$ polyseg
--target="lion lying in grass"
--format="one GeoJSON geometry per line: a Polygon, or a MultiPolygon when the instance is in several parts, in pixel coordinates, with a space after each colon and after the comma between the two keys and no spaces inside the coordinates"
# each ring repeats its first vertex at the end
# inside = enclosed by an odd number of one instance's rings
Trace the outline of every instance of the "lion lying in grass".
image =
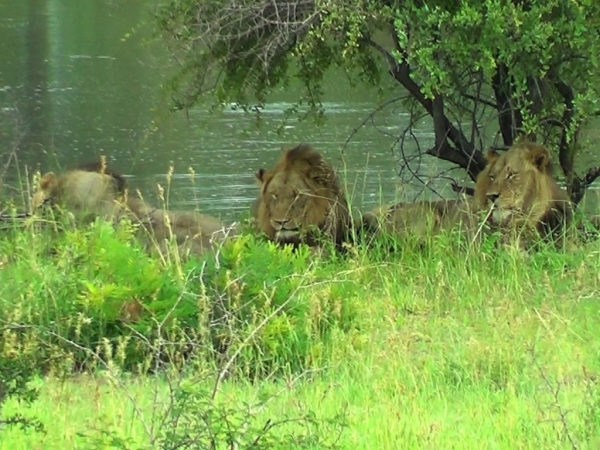
{"type": "Polygon", "coordinates": [[[362,220],[363,226],[368,232],[375,233],[385,232],[405,239],[411,237],[422,240],[430,236],[436,235],[445,230],[456,229],[471,238],[476,236],[479,230],[479,222],[473,202],[466,198],[461,199],[429,201],[403,202],[375,208],[371,211],[364,214],[362,220]]]}
{"type": "Polygon", "coordinates": [[[39,186],[32,199],[32,205],[34,209],[46,204],[62,207],[75,215],[78,220],[88,221],[99,217],[111,221],[118,221],[125,218],[140,224],[140,236],[146,247],[158,249],[162,254],[168,250],[169,242],[173,237],[179,250],[185,256],[190,254],[201,255],[206,251],[213,248],[215,244],[224,241],[230,234],[223,222],[211,216],[190,211],[168,211],[150,206],[140,199],[131,197],[114,174],[75,169],[58,176],[51,171],[40,178],[39,186]]]}
{"type": "Polygon", "coordinates": [[[486,156],[487,164],[483,171],[478,175],[473,199],[445,200],[430,202],[401,203],[376,209],[364,215],[363,221],[368,229],[380,229],[404,236],[415,234],[421,238],[458,225],[460,229],[471,237],[495,231],[500,232],[501,242],[515,244],[521,248],[540,238],[561,244],[564,233],[571,227],[573,216],[573,208],[567,193],[559,187],[552,173],[551,156],[545,147],[527,140],[520,140],[502,154],[489,150],[486,156]],[[481,221],[487,218],[485,226],[481,221]]]}
{"type": "Polygon", "coordinates": [[[317,245],[317,236],[322,235],[339,246],[348,239],[348,234],[352,225],[352,220],[344,191],[336,173],[322,155],[305,143],[284,152],[272,170],[261,169],[257,171],[256,177],[260,184],[260,195],[251,208],[256,218],[256,226],[271,240],[278,243],[296,245],[303,243],[313,246],[317,245]]]}

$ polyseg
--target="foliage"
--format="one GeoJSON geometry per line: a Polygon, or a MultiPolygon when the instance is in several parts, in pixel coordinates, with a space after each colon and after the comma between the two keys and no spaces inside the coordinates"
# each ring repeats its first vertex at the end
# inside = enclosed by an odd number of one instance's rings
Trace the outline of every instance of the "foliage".
{"type": "Polygon", "coordinates": [[[33,334],[11,323],[11,317],[5,317],[0,326],[0,437],[4,432],[4,428],[17,426],[24,430],[32,429],[38,432],[44,432],[44,426],[38,418],[29,416],[19,413],[5,413],[5,404],[10,401],[16,400],[29,406],[38,398],[39,390],[30,384],[38,373],[35,363],[35,352],[39,349],[33,334]]]}
{"type": "Polygon", "coordinates": [[[250,376],[272,373],[286,369],[296,373],[301,370],[319,366],[327,360],[327,349],[336,345],[333,338],[339,332],[352,332],[359,303],[354,284],[348,280],[348,276],[340,273],[340,264],[327,263],[314,258],[308,247],[302,246],[294,251],[292,246],[281,247],[274,243],[258,239],[252,235],[246,235],[224,248],[217,264],[208,265],[206,276],[212,281],[207,284],[217,302],[212,323],[213,335],[217,347],[230,356],[236,354],[235,365],[238,370],[250,376]]]}
{"type": "MultiPolygon", "coordinates": [[[[230,448],[229,440],[236,437],[240,445],[253,442],[266,424],[289,420],[273,430],[265,442],[285,448],[294,435],[297,442],[314,436],[345,449],[396,449],[401,441],[404,448],[446,448],[479,449],[483,441],[496,448],[598,448],[599,434],[600,315],[598,309],[600,243],[597,239],[566,253],[549,247],[527,255],[497,248],[481,252],[455,245],[451,236],[435,236],[423,246],[400,245],[394,254],[384,248],[352,248],[344,258],[302,260],[303,256],[293,259],[282,250],[281,262],[302,271],[308,265],[309,279],[300,292],[319,296],[325,283],[353,285],[349,297],[361,303],[352,316],[353,332],[338,332],[325,370],[310,370],[304,373],[248,381],[239,377],[221,378],[210,361],[198,359],[183,372],[164,371],[158,376],[127,376],[114,367],[92,375],[79,375],[65,381],[48,376],[41,385],[40,399],[31,406],[9,402],[5,412],[37,415],[47,425],[47,435],[27,434],[17,429],[3,430],[0,449],[57,448],[171,448],[199,439],[201,448],[213,432],[217,448],[230,448]],[[338,439],[336,417],[344,409],[346,426],[338,439]],[[320,420],[316,430],[306,417],[320,420]]],[[[245,236],[241,260],[251,259],[246,252],[262,247],[262,242],[245,236]]],[[[262,272],[267,283],[275,284],[262,260],[253,256],[261,264],[250,273],[255,278],[262,272]]],[[[236,254],[234,248],[226,250],[227,257],[236,254]]],[[[277,276],[289,275],[282,269],[277,276]]]]}
{"type": "Polygon", "coordinates": [[[174,406],[158,441],[158,447],[162,449],[228,448],[251,449],[328,449],[341,448],[335,444],[345,424],[342,417],[327,419],[318,418],[313,411],[299,415],[289,412],[283,414],[279,417],[262,421],[258,413],[265,408],[268,399],[262,400],[249,404],[245,402],[236,402],[232,405],[216,401],[200,380],[189,379],[174,392],[174,406]]]}
{"type": "MultiPolygon", "coordinates": [[[[574,171],[575,156],[582,146],[577,134],[599,111],[600,37],[597,32],[600,21],[600,4],[589,0],[535,0],[523,2],[502,2],[495,0],[478,0],[455,2],[410,0],[401,2],[370,0],[350,3],[342,1],[237,1],[163,0],[155,13],[158,28],[182,67],[172,81],[176,108],[188,108],[214,97],[219,105],[233,101],[247,108],[254,102],[263,103],[275,88],[297,82],[305,88],[297,106],[307,103],[309,113],[323,114],[321,84],[325,73],[334,66],[343,69],[354,83],[361,80],[379,86],[386,70],[408,95],[406,105],[416,121],[423,114],[431,117],[436,141],[427,153],[465,168],[473,180],[484,165],[482,149],[491,142],[500,147],[510,146],[519,134],[526,133],[558,150],[559,161],[573,199],[578,203],[587,187],[600,173],[594,169],[581,178],[574,171]]],[[[400,138],[401,146],[411,135],[411,125],[400,138]]]]}
{"type": "Polygon", "coordinates": [[[182,295],[182,283],[175,270],[163,270],[158,261],[146,255],[134,239],[132,225],[122,224],[116,228],[105,222],[99,220],[86,227],[76,228],[64,223],[58,224],[65,229],[57,232],[34,225],[25,230],[13,229],[0,242],[1,251],[11,258],[0,273],[0,317],[6,317],[18,310],[18,319],[29,326],[34,327],[47,346],[46,351],[36,355],[39,363],[53,367],[56,362],[63,365],[61,371],[96,363],[93,354],[103,355],[104,360],[117,359],[127,370],[148,362],[150,347],[133,338],[139,334],[151,338],[158,323],[167,330],[173,322],[190,329],[198,326],[195,308],[195,296],[182,295]]]}
{"type": "Polygon", "coordinates": [[[33,222],[24,228],[5,231],[0,242],[0,253],[11,256],[0,271],[0,319],[10,317],[17,323],[28,327],[43,343],[32,356],[36,363],[49,370],[95,369],[99,362],[142,373],[158,369],[164,363],[179,365],[191,357],[212,359],[210,338],[220,345],[217,352],[233,351],[246,374],[258,374],[287,368],[295,371],[322,363],[326,359],[327,349],[334,345],[331,333],[351,331],[357,300],[352,291],[353,286],[342,278],[325,281],[335,269],[333,265],[311,264],[308,249],[293,252],[245,235],[227,245],[216,256],[209,253],[205,259],[190,259],[180,267],[172,265],[163,266],[158,259],[146,253],[135,238],[135,226],[124,221],[117,226],[98,220],[88,225],[74,227],[66,221],[55,223],[56,231],[33,222]],[[322,282],[320,290],[306,294],[306,288],[322,282]]]}

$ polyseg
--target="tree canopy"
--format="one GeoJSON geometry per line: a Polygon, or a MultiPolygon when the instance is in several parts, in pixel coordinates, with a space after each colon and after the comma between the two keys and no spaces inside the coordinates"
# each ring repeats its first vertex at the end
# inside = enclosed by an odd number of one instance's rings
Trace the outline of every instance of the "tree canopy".
{"type": "Polygon", "coordinates": [[[461,166],[474,180],[485,164],[483,153],[487,142],[500,149],[510,146],[518,135],[525,134],[555,150],[571,197],[576,203],[580,201],[586,188],[600,173],[600,168],[591,168],[582,176],[574,171],[575,157],[581,146],[577,138],[582,127],[599,114],[600,2],[593,0],[332,0],[162,0],[156,12],[157,23],[181,69],[172,80],[173,100],[175,108],[191,108],[208,97],[219,103],[236,102],[244,107],[263,102],[275,87],[288,85],[294,78],[304,87],[299,103],[308,105],[311,112],[321,114],[322,80],[327,70],[335,66],[344,69],[352,80],[378,85],[385,76],[391,76],[405,95],[406,107],[412,114],[430,116],[436,142],[426,153],[461,166]]]}

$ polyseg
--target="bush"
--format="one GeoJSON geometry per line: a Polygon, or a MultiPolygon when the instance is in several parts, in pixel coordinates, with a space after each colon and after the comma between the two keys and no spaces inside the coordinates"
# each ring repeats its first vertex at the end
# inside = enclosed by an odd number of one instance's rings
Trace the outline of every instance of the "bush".
{"type": "Polygon", "coordinates": [[[325,363],[329,350],[336,345],[334,338],[337,331],[346,332],[353,328],[359,300],[354,282],[339,273],[344,267],[342,262],[333,263],[314,257],[307,246],[301,246],[294,252],[291,246],[281,247],[273,243],[260,240],[251,235],[246,235],[222,248],[218,261],[210,261],[206,271],[206,285],[216,300],[213,315],[213,337],[217,348],[231,356],[236,355],[236,367],[249,376],[270,373],[283,368],[294,372],[325,363]]]}
{"type": "Polygon", "coordinates": [[[325,362],[329,350],[335,346],[334,337],[337,331],[345,332],[352,329],[357,300],[352,283],[336,274],[342,266],[314,258],[306,247],[301,247],[296,252],[247,235],[228,243],[216,254],[207,254],[203,259],[191,259],[181,266],[166,264],[146,253],[135,237],[135,226],[124,221],[116,227],[99,219],[92,223],[76,227],[64,221],[46,226],[33,222],[21,228],[5,231],[0,241],[0,251],[9,257],[0,274],[0,318],[13,317],[17,322],[33,327],[42,343],[34,357],[37,364],[49,370],[93,369],[100,365],[113,364],[124,370],[142,372],[159,368],[161,362],[178,365],[191,356],[208,359],[212,354],[210,338],[217,344],[218,355],[229,359],[235,355],[236,365],[248,376],[283,369],[295,371],[325,362]]]}
{"type": "Polygon", "coordinates": [[[248,449],[332,449],[341,448],[337,442],[341,433],[347,425],[343,413],[327,419],[318,417],[311,408],[299,413],[287,412],[276,418],[265,418],[262,412],[270,399],[252,402],[237,402],[230,404],[216,400],[209,390],[200,386],[204,385],[203,380],[187,379],[173,394],[173,405],[161,431],[161,436],[157,441],[157,447],[163,449],[231,448],[248,449]]]}
{"type": "Polygon", "coordinates": [[[36,417],[28,417],[19,413],[5,414],[4,405],[11,400],[17,400],[28,405],[34,402],[39,394],[38,390],[30,384],[38,372],[34,362],[36,358],[31,356],[37,349],[37,342],[34,335],[28,330],[24,330],[20,327],[11,325],[8,317],[5,317],[4,323],[0,327],[0,437],[4,428],[8,426],[18,426],[25,430],[31,428],[38,432],[44,432],[43,424],[36,417]]]}
{"type": "Polygon", "coordinates": [[[80,228],[68,227],[59,233],[33,226],[18,230],[11,230],[0,244],[1,253],[10,255],[10,260],[0,272],[0,318],[16,313],[21,322],[37,328],[45,344],[45,350],[36,355],[39,363],[57,369],[53,362],[63,363],[62,370],[78,367],[92,368],[97,363],[96,355],[102,357],[105,362],[117,362],[125,369],[132,369],[146,363],[151,348],[144,339],[133,339],[136,335],[150,339],[157,325],[161,325],[163,334],[169,330],[168,325],[190,328],[198,328],[195,296],[183,294],[183,283],[174,267],[162,267],[160,263],[146,254],[134,238],[134,230],[131,224],[123,223],[115,228],[102,220],[80,228]]]}

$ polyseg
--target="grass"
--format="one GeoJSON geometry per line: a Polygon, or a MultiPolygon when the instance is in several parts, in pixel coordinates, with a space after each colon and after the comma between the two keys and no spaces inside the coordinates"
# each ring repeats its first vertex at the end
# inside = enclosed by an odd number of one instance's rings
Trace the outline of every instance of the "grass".
{"type": "MultiPolygon", "coordinates": [[[[525,256],[504,250],[480,253],[458,249],[442,236],[424,250],[409,248],[390,256],[360,248],[344,259],[311,261],[304,276],[321,275],[320,281],[305,284],[303,301],[310,302],[330,296],[346,296],[357,312],[350,327],[333,329],[329,351],[304,373],[250,380],[234,377],[221,381],[215,401],[247,413],[257,428],[286,414],[313,413],[319,420],[342,414],[347,424],[337,439],[336,428],[315,432],[327,434],[342,449],[477,449],[600,448],[600,387],[596,379],[600,371],[600,276],[600,242],[594,242],[570,254],[547,250],[525,256]],[[337,289],[340,280],[352,289],[337,289]]],[[[36,380],[41,395],[30,407],[13,399],[5,403],[3,415],[20,412],[39,418],[46,428],[46,434],[27,433],[17,428],[2,430],[0,449],[147,448],[161,430],[157,422],[163,413],[172,419],[168,406],[174,398],[172,388],[176,375],[127,375],[109,366],[90,375],[48,375],[36,380]]],[[[196,389],[212,392],[219,371],[208,362],[198,361],[192,375],[196,389]]],[[[208,406],[189,409],[191,414],[200,415],[208,406]]],[[[0,268],[0,283],[10,283],[3,275],[0,268]]],[[[175,448],[154,443],[151,448],[175,448]]],[[[32,286],[45,280],[32,280],[32,286]]]]}

